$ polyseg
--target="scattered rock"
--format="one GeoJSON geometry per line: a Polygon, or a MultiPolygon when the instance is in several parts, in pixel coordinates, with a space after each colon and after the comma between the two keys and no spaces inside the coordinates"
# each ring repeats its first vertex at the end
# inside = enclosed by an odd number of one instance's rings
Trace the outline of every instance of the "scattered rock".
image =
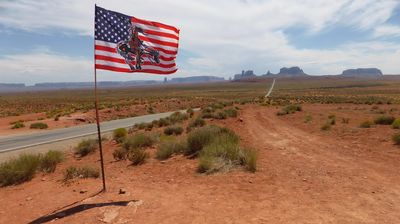
{"type": "Polygon", "coordinates": [[[87,190],[85,189],[83,189],[78,192],[81,194],[83,194],[87,192],[87,190]]]}
{"type": "Polygon", "coordinates": [[[119,190],[119,194],[125,194],[126,192],[126,190],[124,188],[120,188],[119,190]]]}
{"type": "Polygon", "coordinates": [[[138,200],[136,201],[132,201],[127,204],[127,206],[137,206],[135,207],[142,205],[143,203],[143,201],[142,200],[138,200]]]}
{"type": "Polygon", "coordinates": [[[304,181],[307,181],[307,179],[305,178],[301,179],[304,181]]]}
{"type": "Polygon", "coordinates": [[[26,201],[31,201],[32,199],[32,197],[28,197],[27,196],[26,201]]]}
{"type": "Polygon", "coordinates": [[[164,161],[160,161],[161,164],[165,164],[167,162],[163,160],[164,161]]]}
{"type": "Polygon", "coordinates": [[[242,122],[243,122],[243,118],[239,118],[239,121],[242,122]]]}
{"type": "Polygon", "coordinates": [[[44,177],[40,180],[42,181],[46,181],[46,178],[44,177]]]}
{"type": "Polygon", "coordinates": [[[107,223],[111,223],[118,217],[119,213],[118,209],[113,208],[115,209],[110,209],[106,210],[103,214],[103,218],[101,220],[102,222],[107,223]]]}
{"type": "Polygon", "coordinates": [[[253,183],[253,181],[251,180],[247,181],[250,183],[253,183]]]}

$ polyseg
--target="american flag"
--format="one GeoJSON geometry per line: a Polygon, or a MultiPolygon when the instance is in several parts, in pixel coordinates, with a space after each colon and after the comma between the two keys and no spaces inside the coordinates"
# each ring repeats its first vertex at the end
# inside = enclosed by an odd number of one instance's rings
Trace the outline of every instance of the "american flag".
{"type": "Polygon", "coordinates": [[[179,38],[179,29],[169,25],[140,19],[109,10],[96,6],[95,9],[95,68],[100,69],[109,70],[119,72],[137,72],[161,74],[170,74],[176,72],[177,68],[175,62],[178,50],[179,38]]]}

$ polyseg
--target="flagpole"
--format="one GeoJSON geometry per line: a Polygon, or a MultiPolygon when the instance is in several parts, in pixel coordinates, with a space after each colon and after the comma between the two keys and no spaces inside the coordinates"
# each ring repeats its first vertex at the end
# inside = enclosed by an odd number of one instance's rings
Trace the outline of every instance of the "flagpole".
{"type": "Polygon", "coordinates": [[[95,105],[96,121],[97,127],[98,139],[100,155],[100,159],[102,176],[103,189],[102,190],[104,193],[106,190],[106,184],[105,180],[104,163],[103,156],[102,143],[100,125],[100,121],[98,107],[98,100],[97,81],[97,71],[96,67],[95,50],[95,37],[94,39],[94,83],[94,87],[95,101],[95,105]]]}

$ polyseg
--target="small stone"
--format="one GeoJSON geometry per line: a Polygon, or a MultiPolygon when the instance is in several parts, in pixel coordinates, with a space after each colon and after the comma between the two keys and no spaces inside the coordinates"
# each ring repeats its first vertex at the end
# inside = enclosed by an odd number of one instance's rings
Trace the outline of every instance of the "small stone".
{"type": "Polygon", "coordinates": [[[26,201],[31,201],[32,199],[32,197],[28,197],[27,196],[26,201]]]}
{"type": "Polygon", "coordinates": [[[301,180],[306,181],[308,180],[304,178],[301,180]]]}
{"type": "Polygon", "coordinates": [[[44,177],[40,180],[42,181],[46,181],[46,178],[44,177]]]}
{"type": "Polygon", "coordinates": [[[119,194],[125,194],[126,192],[126,190],[124,188],[120,188],[119,190],[119,194]]]}
{"type": "Polygon", "coordinates": [[[253,181],[251,180],[247,181],[250,183],[253,183],[253,181]]]}
{"type": "Polygon", "coordinates": [[[82,194],[86,193],[88,191],[86,189],[82,189],[82,191],[81,189],[79,193],[82,194]]]}
{"type": "Polygon", "coordinates": [[[164,161],[160,161],[161,164],[165,164],[167,162],[163,160],[164,161]]]}

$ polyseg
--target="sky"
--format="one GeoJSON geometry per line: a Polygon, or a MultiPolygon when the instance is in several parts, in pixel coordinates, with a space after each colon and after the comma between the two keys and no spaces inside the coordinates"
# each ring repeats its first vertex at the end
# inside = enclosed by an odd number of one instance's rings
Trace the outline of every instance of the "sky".
{"type": "MultiPolygon", "coordinates": [[[[363,67],[376,67],[382,70],[384,74],[400,74],[400,0],[224,0],[108,0],[0,0],[0,83],[25,83],[29,85],[40,82],[72,82],[93,80],[93,57],[94,3],[104,8],[140,18],[160,22],[178,27],[180,31],[179,50],[177,60],[179,70],[167,78],[207,75],[213,75],[228,78],[244,70],[252,69],[257,74],[264,74],[269,70],[273,73],[277,73],[281,67],[299,66],[309,75],[325,75],[340,74],[344,69],[363,67]]],[[[98,70],[98,79],[102,81],[118,81],[151,79],[160,80],[166,76],[132,73],[117,73],[98,70]]]]}

